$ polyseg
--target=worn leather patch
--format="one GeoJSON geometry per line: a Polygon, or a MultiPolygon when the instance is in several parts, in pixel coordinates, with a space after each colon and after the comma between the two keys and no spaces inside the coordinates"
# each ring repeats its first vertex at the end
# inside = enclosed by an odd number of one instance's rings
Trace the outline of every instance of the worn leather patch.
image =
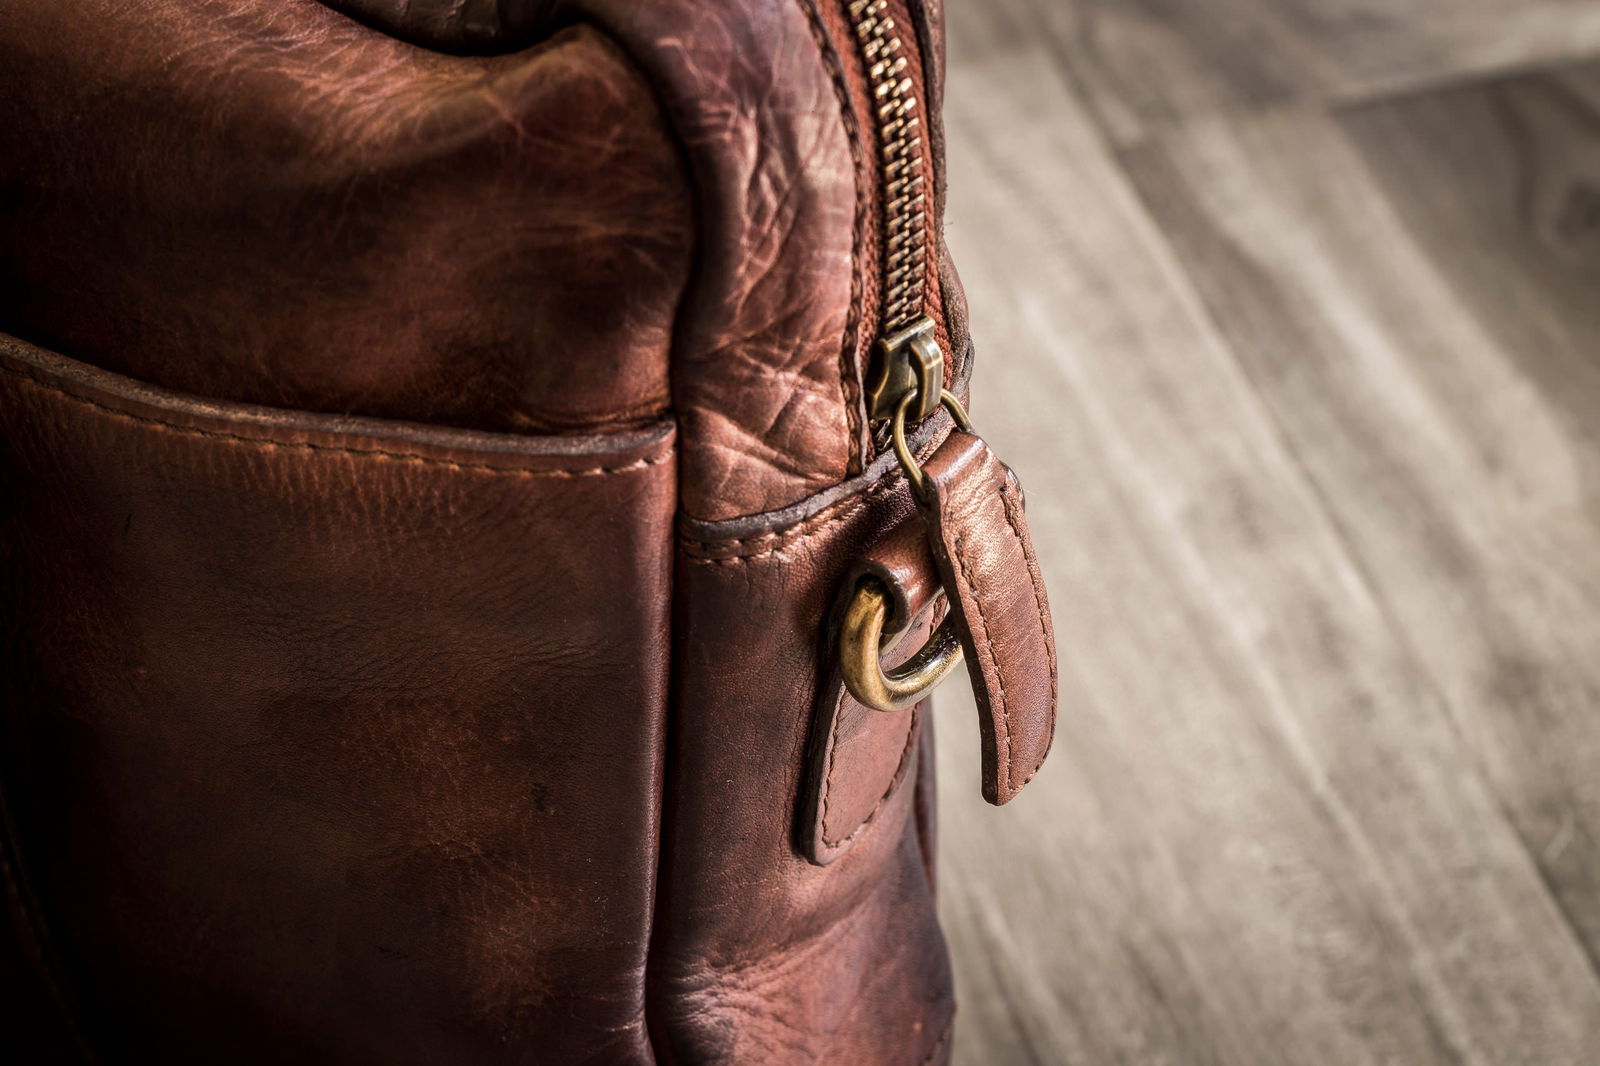
{"type": "Polygon", "coordinates": [[[979,437],[956,430],[940,446],[922,467],[930,495],[925,510],[930,541],[959,627],[979,711],[983,750],[983,794],[989,802],[1000,806],[1012,798],[1038,773],[1053,739],[1057,687],[1057,664],[1048,603],[1027,526],[1020,483],[979,437]]]}

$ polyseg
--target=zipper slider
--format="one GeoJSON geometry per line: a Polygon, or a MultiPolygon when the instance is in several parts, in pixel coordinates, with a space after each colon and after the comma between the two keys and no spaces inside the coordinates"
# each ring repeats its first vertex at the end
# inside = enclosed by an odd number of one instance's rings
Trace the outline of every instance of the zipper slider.
{"type": "Polygon", "coordinates": [[[872,377],[866,386],[870,417],[875,421],[921,422],[939,408],[943,391],[944,357],[935,337],[935,322],[926,314],[902,328],[880,339],[872,377]],[[903,414],[901,408],[909,396],[913,398],[903,414]]]}

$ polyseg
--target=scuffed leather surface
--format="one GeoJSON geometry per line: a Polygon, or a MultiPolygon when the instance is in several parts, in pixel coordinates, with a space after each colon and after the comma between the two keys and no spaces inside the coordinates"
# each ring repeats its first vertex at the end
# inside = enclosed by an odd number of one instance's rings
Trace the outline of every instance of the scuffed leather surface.
{"type": "Polygon", "coordinates": [[[0,583],[4,592],[0,778],[45,919],[106,1063],[651,1063],[643,1007],[667,693],[673,482],[671,425],[606,437],[514,438],[189,400],[7,342],[0,349],[0,583]]]}
{"type": "Polygon", "coordinates": [[[491,58],[448,57],[404,44],[307,0],[21,0],[0,5],[0,329],[116,371],[203,396],[496,430],[580,432],[653,420],[669,408],[669,357],[674,319],[694,257],[693,210],[686,171],[648,82],[617,48],[591,26],[566,29],[516,55],[491,58]]]}
{"type": "MultiPolygon", "coordinates": [[[[783,272],[761,283],[796,282],[815,292],[818,308],[841,295],[836,288],[818,289],[804,262],[789,264],[764,252],[765,244],[744,239],[737,211],[750,204],[751,189],[789,200],[789,244],[814,242],[828,218],[842,220],[842,185],[818,186],[819,171],[854,172],[853,273],[839,376],[846,431],[852,435],[843,470],[852,473],[873,449],[861,399],[862,381],[873,357],[882,241],[873,99],[845,4],[832,0],[770,0],[732,5],[694,0],[643,7],[624,0],[326,0],[336,7],[409,40],[444,50],[507,50],[521,47],[561,18],[594,18],[623,40],[644,65],[664,78],[670,111],[681,125],[708,202],[707,252],[729,258],[734,274],[783,272]],[[810,159],[796,150],[795,102],[809,99],[827,110],[818,75],[825,68],[842,113],[838,133],[816,138],[818,150],[810,159]],[[684,68],[674,57],[691,40],[700,56],[707,42],[726,38],[733,19],[746,19],[737,67],[716,56],[702,68],[684,68]],[[793,45],[795,12],[803,12],[816,32],[820,67],[793,45]],[[778,149],[733,166],[719,154],[753,142],[778,149]]],[[[740,433],[750,436],[751,457],[729,474],[738,457],[708,454],[704,464],[707,489],[731,489],[750,504],[741,510],[701,496],[694,442],[687,440],[686,510],[697,517],[716,519],[785,506],[827,482],[790,479],[765,453],[786,440],[830,448],[826,430],[838,422],[817,404],[807,404],[806,417],[819,419],[815,433],[777,435],[778,421],[747,416],[748,397],[794,381],[787,371],[804,365],[827,377],[826,348],[809,339],[800,353],[773,366],[787,375],[770,383],[740,375],[732,387],[708,394],[728,420],[726,427],[713,416],[702,427],[716,438],[711,447],[741,449],[740,433]],[[770,483],[766,488],[744,489],[751,478],[770,483]],[[749,434],[765,420],[773,428],[749,434]]],[[[942,0],[906,0],[895,5],[928,153],[929,303],[947,359],[947,378],[955,378],[968,351],[964,298],[946,271],[942,232],[945,191],[943,104],[945,33],[942,0]]],[[[705,328],[684,336],[684,353],[698,373],[713,372],[719,336],[742,331],[751,309],[725,301],[729,293],[708,287],[702,293],[705,328]]],[[[783,424],[804,428],[798,411],[783,424]]],[[[695,410],[700,398],[694,394],[683,406],[695,410]]]]}
{"type": "Polygon", "coordinates": [[[933,549],[960,633],[977,702],[983,749],[983,794],[988,801],[1000,806],[1015,797],[1040,769],[1053,740],[1057,694],[1057,662],[1050,611],[1027,526],[1021,488],[1012,472],[994,456],[982,439],[957,430],[922,465],[930,496],[925,512],[933,549]]]}
{"type": "MultiPolygon", "coordinates": [[[[852,566],[883,536],[915,515],[915,505],[891,455],[860,477],[781,513],[733,523],[684,523],[678,572],[682,603],[691,606],[677,630],[672,776],[667,794],[661,900],[650,975],[652,1027],[661,1061],[677,1064],[830,1062],[913,1066],[940,1061],[952,1011],[949,963],[933,906],[913,765],[848,849],[827,867],[813,865],[795,846],[794,824],[802,799],[810,716],[795,709],[810,706],[827,671],[824,632],[832,599],[852,566]]],[[[924,427],[920,445],[949,424],[938,415],[924,427]]]]}
{"type": "MultiPolygon", "coordinates": [[[[860,386],[876,339],[882,231],[877,211],[879,181],[873,103],[853,30],[837,0],[681,0],[643,5],[628,0],[552,0],[547,4],[509,2],[500,6],[498,48],[517,48],[560,19],[591,20],[613,34],[661,86],[664,103],[686,149],[700,193],[701,270],[685,303],[673,396],[684,428],[684,509],[694,517],[712,520],[764,512],[797,502],[859,470],[873,449],[860,386]]],[[[461,50],[491,46],[436,16],[458,4],[409,6],[395,0],[329,0],[335,6],[430,47],[461,50]]],[[[940,226],[934,199],[929,199],[929,306],[950,359],[965,348],[947,332],[936,277],[940,226]]],[[[909,75],[922,98],[923,51],[942,40],[920,29],[921,9],[903,19],[909,75]]],[[[938,110],[925,98],[917,111],[934,147],[926,177],[930,188],[937,187],[938,110]]]]}
{"type": "Polygon", "coordinates": [[[856,358],[866,328],[856,305],[865,240],[858,189],[867,162],[841,117],[847,87],[810,0],[681,0],[642,5],[628,0],[569,0],[561,9],[606,27],[653,77],[691,163],[700,199],[698,272],[680,318],[672,394],[684,444],[681,489],[682,509],[695,518],[718,519],[778,509],[837,483],[858,467],[865,439],[856,358]]]}
{"type": "MultiPolygon", "coordinates": [[[[916,744],[927,701],[906,712],[884,713],[867,708],[848,693],[839,670],[836,647],[828,646],[822,654],[827,679],[821,687],[812,725],[807,776],[801,801],[797,843],[808,860],[824,866],[840,857],[866,829],[898,788],[914,773],[919,755],[916,744]]],[[[914,512],[869,549],[840,585],[835,612],[836,619],[868,576],[888,594],[890,606],[884,632],[899,635],[884,656],[885,667],[900,666],[921,648],[944,613],[939,577],[919,517],[914,512]]],[[[831,637],[838,633],[837,621],[826,628],[831,637]]]]}

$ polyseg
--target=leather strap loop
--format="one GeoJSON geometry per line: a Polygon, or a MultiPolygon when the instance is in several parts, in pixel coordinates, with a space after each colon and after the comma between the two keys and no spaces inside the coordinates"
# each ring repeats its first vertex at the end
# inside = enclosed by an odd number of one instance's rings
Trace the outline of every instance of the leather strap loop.
{"type": "Polygon", "coordinates": [[[1021,488],[1014,475],[977,436],[957,429],[923,465],[927,489],[925,509],[929,538],[964,646],[979,711],[983,746],[983,794],[990,803],[1002,805],[1018,794],[1040,768],[1053,739],[1057,686],[1056,654],[1048,604],[1027,527],[1021,488]]]}

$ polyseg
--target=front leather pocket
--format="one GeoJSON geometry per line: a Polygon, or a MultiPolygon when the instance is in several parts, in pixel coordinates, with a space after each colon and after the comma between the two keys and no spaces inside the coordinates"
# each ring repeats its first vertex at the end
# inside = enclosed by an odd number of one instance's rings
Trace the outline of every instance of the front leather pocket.
{"type": "Polygon", "coordinates": [[[68,989],[98,1020],[88,1038],[137,1061],[487,1061],[535,1054],[579,1062],[602,1032],[608,1048],[645,1047],[642,984],[656,857],[667,674],[674,485],[672,425],[594,437],[521,437],[283,411],[181,397],[5,339],[0,346],[0,573],[5,593],[0,766],[16,851],[68,989]]]}

